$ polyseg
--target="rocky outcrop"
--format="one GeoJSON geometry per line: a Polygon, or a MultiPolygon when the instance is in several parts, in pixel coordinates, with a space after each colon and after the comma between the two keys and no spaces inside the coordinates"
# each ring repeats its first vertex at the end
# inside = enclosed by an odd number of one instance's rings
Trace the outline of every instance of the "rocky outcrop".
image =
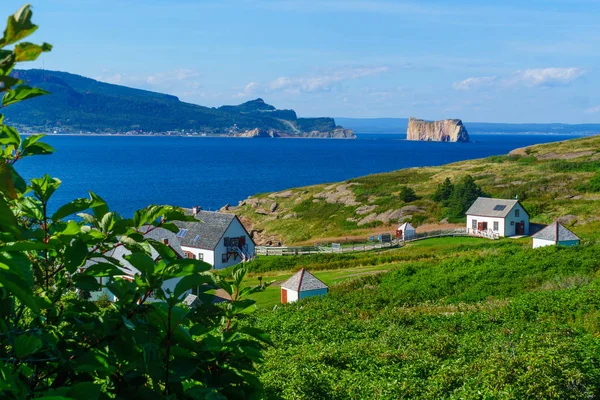
{"type": "Polygon", "coordinates": [[[301,132],[291,133],[273,130],[254,129],[231,134],[233,136],[247,138],[312,138],[335,139],[354,139],[357,137],[351,129],[345,129],[341,127],[338,127],[330,131],[319,131],[301,132]]]}
{"type": "Polygon", "coordinates": [[[407,140],[431,141],[454,142],[469,142],[469,135],[461,120],[455,119],[436,121],[425,121],[420,119],[410,118],[409,120],[407,132],[407,140]]]}
{"type": "Polygon", "coordinates": [[[239,133],[237,136],[247,138],[270,138],[277,137],[276,133],[272,131],[268,131],[261,129],[256,128],[251,130],[250,130],[239,133]]]}
{"type": "Polygon", "coordinates": [[[339,139],[356,139],[355,133],[350,129],[346,129],[339,127],[333,130],[325,132],[317,131],[313,131],[302,134],[297,137],[314,138],[339,139]]]}

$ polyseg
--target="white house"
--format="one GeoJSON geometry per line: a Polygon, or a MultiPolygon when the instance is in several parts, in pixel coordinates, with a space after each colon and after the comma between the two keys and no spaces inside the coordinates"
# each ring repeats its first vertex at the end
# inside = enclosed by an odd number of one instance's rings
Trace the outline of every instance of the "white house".
{"type": "Polygon", "coordinates": [[[210,264],[216,269],[225,268],[254,257],[255,253],[255,243],[236,215],[213,212],[203,211],[198,207],[194,207],[189,211],[199,221],[174,222],[180,229],[176,236],[183,251],[184,257],[202,260],[210,264]]]}
{"type": "Polygon", "coordinates": [[[577,246],[580,242],[580,238],[568,229],[558,222],[556,221],[538,232],[533,237],[533,248],[557,245],[562,246],[577,246]]]}
{"type": "MultiPolygon", "coordinates": [[[[161,242],[174,250],[178,257],[183,258],[184,253],[178,242],[174,233],[162,228],[156,228],[143,235],[147,238],[161,242]]],[[[118,246],[105,255],[118,260],[121,266],[120,267],[124,274],[119,277],[132,281],[135,275],[141,272],[131,265],[124,257],[132,253],[123,246],[118,246]]],[[[90,292],[90,300],[97,301],[104,293],[110,301],[116,301],[115,295],[105,286],[108,282],[110,278],[106,277],[100,277],[96,280],[104,287],[98,291],[90,292]]],[[[173,290],[181,278],[175,278],[167,280],[163,283],[162,290],[173,290]]],[[[107,262],[105,259],[98,258],[87,260],[83,268],[87,268],[97,263],[107,262]]],[[[159,253],[151,246],[151,257],[156,262],[160,257],[159,253]]],[[[154,296],[151,294],[147,301],[154,301],[154,296]]],[[[146,226],[141,229],[144,231],[146,226]]]]}
{"type": "Polygon", "coordinates": [[[466,212],[467,220],[467,231],[472,234],[479,235],[506,237],[529,234],[529,216],[527,212],[518,200],[499,199],[479,197],[466,212]]]}
{"type": "Polygon", "coordinates": [[[410,224],[410,223],[406,222],[405,223],[397,228],[396,233],[396,239],[399,240],[405,241],[406,240],[410,240],[414,238],[416,234],[415,228],[410,224]]]}
{"type": "Polygon", "coordinates": [[[286,281],[281,286],[281,303],[284,304],[294,302],[309,297],[318,296],[322,296],[328,293],[328,286],[309,272],[302,268],[302,269],[286,281]]]}

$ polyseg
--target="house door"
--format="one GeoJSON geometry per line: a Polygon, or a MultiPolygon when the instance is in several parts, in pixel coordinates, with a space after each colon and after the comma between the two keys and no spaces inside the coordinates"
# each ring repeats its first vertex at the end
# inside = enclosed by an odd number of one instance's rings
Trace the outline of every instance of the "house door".
{"type": "Polygon", "coordinates": [[[481,231],[486,231],[487,229],[487,222],[479,222],[478,225],[478,230],[481,231]]]}
{"type": "Polygon", "coordinates": [[[403,231],[401,230],[397,230],[396,233],[396,237],[397,239],[401,239],[403,235],[403,231]]]}
{"type": "Polygon", "coordinates": [[[520,221],[522,222],[516,223],[515,231],[516,235],[524,235],[525,233],[524,225],[524,221],[520,221]]]}
{"type": "Polygon", "coordinates": [[[282,288],[281,291],[281,302],[282,304],[286,304],[287,302],[287,290],[282,288]]]}

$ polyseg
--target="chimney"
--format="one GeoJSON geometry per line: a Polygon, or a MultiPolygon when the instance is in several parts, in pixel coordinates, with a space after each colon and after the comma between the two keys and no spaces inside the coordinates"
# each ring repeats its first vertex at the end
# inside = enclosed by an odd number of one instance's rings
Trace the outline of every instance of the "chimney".
{"type": "Polygon", "coordinates": [[[195,215],[199,213],[198,212],[202,210],[202,207],[200,206],[196,206],[192,207],[192,213],[195,217],[195,215]]]}
{"type": "Polygon", "coordinates": [[[166,238],[164,238],[161,240],[163,244],[168,245],[169,245],[169,240],[166,238]]]}

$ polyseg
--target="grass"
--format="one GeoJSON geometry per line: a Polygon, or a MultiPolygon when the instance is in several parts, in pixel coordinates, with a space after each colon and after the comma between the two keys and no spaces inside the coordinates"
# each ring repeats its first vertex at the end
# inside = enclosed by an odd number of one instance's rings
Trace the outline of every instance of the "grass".
{"type": "MultiPolygon", "coordinates": [[[[519,399],[523,398],[574,399],[597,398],[600,391],[600,270],[598,241],[589,239],[581,246],[568,248],[550,247],[532,250],[530,240],[488,240],[468,238],[435,238],[421,241],[399,250],[389,252],[389,256],[409,255],[405,260],[355,269],[320,271],[317,276],[332,284],[328,296],[307,299],[270,310],[263,309],[247,317],[249,322],[268,331],[276,346],[267,348],[265,362],[259,367],[259,377],[266,387],[266,399],[306,399],[321,398],[338,399],[387,398],[444,399],[519,399]],[[381,270],[383,265],[390,272],[367,274],[381,270]],[[422,257],[433,250],[435,258],[422,257]],[[353,276],[354,271],[362,271],[363,275],[353,276]]],[[[273,276],[289,276],[290,273],[273,272],[273,276]]]]}
{"type": "Polygon", "coordinates": [[[252,200],[262,202],[258,205],[248,202],[231,210],[246,219],[253,229],[262,230],[265,236],[278,238],[286,244],[309,243],[324,238],[359,236],[367,237],[376,232],[392,232],[400,221],[408,221],[415,225],[438,223],[444,216],[444,210],[430,198],[438,184],[448,177],[454,182],[467,174],[471,175],[487,194],[502,198],[513,198],[517,194],[532,216],[532,222],[547,223],[563,215],[572,214],[579,216],[578,228],[594,220],[600,205],[600,196],[592,190],[586,191],[592,178],[600,168],[600,135],[554,143],[532,146],[509,155],[459,162],[437,167],[413,168],[356,178],[342,183],[324,184],[292,189],[290,196],[278,197],[266,193],[254,196],[252,200]],[[345,184],[351,196],[331,203],[314,196],[335,190],[345,184]],[[379,215],[385,212],[406,209],[399,218],[360,224],[361,220],[372,213],[379,215]],[[418,195],[418,200],[408,203],[399,200],[399,191],[404,186],[410,187],[418,195]],[[267,209],[272,202],[277,202],[276,213],[257,214],[256,210],[267,209]],[[368,205],[372,210],[360,213],[368,205]]]}
{"type": "Polygon", "coordinates": [[[439,262],[462,255],[467,255],[471,256],[494,249],[508,248],[517,249],[527,247],[529,243],[525,240],[514,240],[508,239],[493,241],[488,239],[465,237],[446,237],[421,240],[410,244],[402,248],[377,252],[363,252],[351,254],[330,254],[315,256],[263,256],[248,264],[249,273],[247,281],[248,285],[258,285],[260,276],[263,282],[275,282],[264,291],[255,294],[250,297],[256,301],[256,308],[269,309],[280,303],[280,288],[279,284],[291,277],[299,268],[305,268],[334,289],[336,285],[358,277],[394,270],[410,263],[421,262],[439,262]]]}
{"type": "MultiPolygon", "coordinates": [[[[256,301],[256,308],[271,309],[276,305],[280,304],[280,283],[290,278],[295,273],[289,272],[283,272],[279,271],[265,274],[253,274],[248,276],[247,281],[247,285],[259,285],[258,276],[262,276],[264,282],[273,282],[278,284],[273,284],[268,287],[262,292],[253,294],[250,298],[256,301]]],[[[331,286],[349,279],[371,274],[376,273],[389,271],[393,265],[377,265],[370,266],[311,272],[318,278],[329,286],[331,286]]]]}

